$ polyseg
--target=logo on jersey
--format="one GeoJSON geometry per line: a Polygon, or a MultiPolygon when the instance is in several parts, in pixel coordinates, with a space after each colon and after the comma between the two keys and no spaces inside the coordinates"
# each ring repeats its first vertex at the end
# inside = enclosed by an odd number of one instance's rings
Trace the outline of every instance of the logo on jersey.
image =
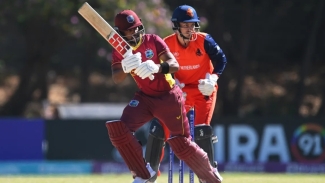
{"type": "Polygon", "coordinates": [[[183,70],[195,70],[200,68],[200,65],[198,64],[196,65],[190,65],[180,66],[180,68],[178,69],[183,70]]]}
{"type": "Polygon", "coordinates": [[[133,23],[135,20],[133,16],[132,15],[128,15],[126,18],[128,23],[133,23]]]}
{"type": "Polygon", "coordinates": [[[195,16],[194,15],[193,10],[190,8],[188,8],[186,12],[187,15],[191,17],[195,16]]]}
{"type": "Polygon", "coordinates": [[[179,55],[179,53],[177,52],[172,52],[172,54],[176,57],[180,56],[179,55]]]}
{"type": "Polygon", "coordinates": [[[145,52],[145,54],[146,58],[150,59],[151,58],[155,55],[154,54],[152,50],[151,49],[147,49],[145,52]]]}
{"type": "Polygon", "coordinates": [[[202,54],[199,48],[198,48],[196,52],[197,57],[198,56],[202,56],[202,54]]]}
{"type": "Polygon", "coordinates": [[[130,107],[137,107],[139,103],[139,101],[135,100],[131,100],[129,104],[130,107]]]}

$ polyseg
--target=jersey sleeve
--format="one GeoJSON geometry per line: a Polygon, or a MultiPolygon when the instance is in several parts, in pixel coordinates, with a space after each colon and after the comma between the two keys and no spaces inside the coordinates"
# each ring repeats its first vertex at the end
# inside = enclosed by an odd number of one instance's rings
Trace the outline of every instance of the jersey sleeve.
{"type": "Polygon", "coordinates": [[[164,53],[169,51],[169,49],[167,45],[163,40],[163,39],[158,36],[159,35],[154,35],[155,40],[155,44],[157,51],[158,57],[164,53]]]}
{"type": "Polygon", "coordinates": [[[214,67],[214,69],[213,73],[217,74],[219,77],[222,73],[227,63],[227,61],[226,57],[224,53],[217,43],[214,40],[211,36],[212,35],[207,34],[204,41],[204,48],[207,54],[209,55],[210,59],[211,60],[214,67]]]}
{"type": "Polygon", "coordinates": [[[117,52],[117,51],[113,49],[112,54],[112,64],[110,65],[120,64],[122,59],[124,58],[117,52]]]}

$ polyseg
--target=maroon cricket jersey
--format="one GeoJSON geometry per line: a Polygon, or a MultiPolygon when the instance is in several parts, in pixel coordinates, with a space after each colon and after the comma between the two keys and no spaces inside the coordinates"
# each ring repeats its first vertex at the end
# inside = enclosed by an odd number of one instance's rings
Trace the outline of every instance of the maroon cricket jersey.
{"type": "MultiPolygon", "coordinates": [[[[142,79],[138,76],[132,71],[131,74],[140,90],[147,95],[152,96],[159,96],[169,91],[174,86],[175,82],[171,75],[171,74],[154,73],[154,79],[150,80],[149,78],[142,79]]],[[[141,52],[142,57],[142,61],[151,60],[155,62],[153,63],[159,64],[162,62],[159,58],[159,56],[169,50],[168,46],[165,43],[159,36],[152,34],[145,34],[140,42],[137,46],[133,48],[133,53],[141,52]]],[[[121,64],[121,60],[124,58],[115,50],[113,50],[112,55],[112,66],[115,64],[121,64]]]]}

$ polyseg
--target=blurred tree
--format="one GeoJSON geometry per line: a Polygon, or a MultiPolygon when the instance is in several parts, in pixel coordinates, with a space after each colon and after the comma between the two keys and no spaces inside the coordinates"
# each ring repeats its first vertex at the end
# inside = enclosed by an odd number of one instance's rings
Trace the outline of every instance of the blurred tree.
{"type": "MultiPolygon", "coordinates": [[[[88,3],[96,9],[109,23],[113,24],[114,15],[122,9],[131,9],[138,13],[144,24],[147,33],[155,33],[163,37],[172,33],[170,20],[172,11],[179,5],[188,4],[196,8],[203,23],[202,30],[211,34],[226,53],[229,62],[224,73],[219,81],[219,89],[217,107],[219,113],[225,115],[294,115],[301,114],[301,108],[312,104],[318,115],[325,115],[325,68],[324,59],[325,21],[324,0],[261,0],[229,0],[225,1],[217,0],[163,0],[144,0],[140,1],[132,0],[89,0],[88,3]]],[[[76,12],[83,2],[76,0],[1,0],[0,5],[0,88],[5,77],[12,74],[19,75],[19,85],[15,92],[0,109],[0,116],[22,116],[27,104],[36,99],[40,102],[47,99],[49,85],[52,79],[61,75],[67,75],[78,79],[73,90],[80,95],[81,102],[106,101],[124,101],[128,99],[136,88],[131,79],[126,81],[124,85],[115,85],[110,81],[95,86],[90,84],[89,80],[101,74],[106,76],[111,74],[110,67],[110,54],[111,48],[106,41],[76,12]]]]}
{"type": "MultiPolygon", "coordinates": [[[[312,21],[312,25],[310,28],[308,40],[307,42],[303,59],[301,62],[300,71],[299,75],[300,75],[299,81],[297,85],[297,91],[294,99],[294,103],[295,109],[294,111],[295,115],[299,115],[299,111],[304,99],[306,88],[306,84],[305,84],[311,71],[311,66],[315,57],[316,46],[317,42],[317,35],[318,37],[320,30],[321,32],[321,24],[325,21],[324,17],[325,5],[325,1],[323,0],[318,1],[320,2],[314,4],[315,8],[314,19],[310,21],[312,21]]],[[[325,101],[325,99],[322,100],[325,101]]]]}
{"type": "MultiPolygon", "coordinates": [[[[109,54],[97,54],[99,50],[104,50],[104,53],[111,51],[111,49],[108,45],[90,25],[76,12],[83,2],[76,0],[11,0],[11,1],[0,1],[0,47],[2,51],[0,53],[0,63],[2,74],[18,73],[20,80],[19,85],[15,92],[11,97],[0,109],[0,116],[21,116],[26,107],[26,104],[32,100],[33,93],[37,90],[41,93],[39,99],[41,101],[47,98],[48,80],[48,74],[53,72],[57,74],[69,73],[80,78],[81,87],[80,85],[81,101],[87,101],[87,92],[90,87],[88,81],[90,70],[103,70],[110,73],[109,63],[106,61],[110,59],[109,54]]],[[[132,9],[139,13],[149,33],[157,32],[161,35],[167,35],[168,26],[165,18],[169,12],[159,0],[149,1],[150,0],[138,1],[132,0],[128,1],[122,0],[93,0],[88,2],[109,22],[112,23],[115,14],[123,9],[132,9]]]]}
{"type": "Polygon", "coordinates": [[[1,27],[3,39],[7,39],[4,48],[8,45],[13,50],[7,50],[4,54],[4,59],[5,63],[19,64],[19,71],[18,72],[20,80],[19,86],[6,104],[0,109],[0,114],[4,116],[21,116],[27,103],[31,100],[33,92],[38,89],[42,92],[40,98],[45,99],[47,95],[47,73],[49,69],[49,61],[52,55],[63,45],[65,41],[70,41],[71,37],[66,33],[68,24],[65,20],[68,13],[73,8],[72,3],[68,3],[49,1],[44,2],[40,1],[34,1],[28,0],[24,1],[18,0],[14,0],[10,1],[2,1],[0,6],[1,18],[1,27]],[[17,58],[15,58],[17,54],[22,51],[24,54],[17,58]],[[16,44],[20,46],[21,49],[15,49],[16,44]],[[18,37],[20,39],[14,39],[18,37]]]}

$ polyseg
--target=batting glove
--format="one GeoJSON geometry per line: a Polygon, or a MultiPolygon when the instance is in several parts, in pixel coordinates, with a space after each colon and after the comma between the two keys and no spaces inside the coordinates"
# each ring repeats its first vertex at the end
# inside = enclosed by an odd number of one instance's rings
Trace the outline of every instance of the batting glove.
{"type": "Polygon", "coordinates": [[[215,74],[213,74],[207,73],[206,75],[206,79],[200,79],[199,82],[198,88],[201,93],[205,96],[210,96],[213,92],[215,90],[215,86],[217,83],[217,81],[219,77],[215,74]]]}
{"type": "Polygon", "coordinates": [[[141,64],[142,58],[140,53],[139,52],[135,54],[134,54],[123,59],[121,62],[124,73],[129,73],[134,69],[135,69],[141,64]]]}
{"type": "Polygon", "coordinates": [[[146,61],[141,63],[139,67],[138,66],[134,72],[136,74],[143,79],[144,79],[151,76],[152,74],[157,73],[158,73],[159,69],[159,68],[152,60],[148,60],[146,61]]]}
{"type": "Polygon", "coordinates": [[[181,82],[177,79],[175,79],[175,84],[179,86],[181,90],[183,87],[184,89],[185,84],[183,83],[179,83],[181,82]]]}
{"type": "MultiPolygon", "coordinates": [[[[183,83],[179,83],[181,82],[177,79],[175,79],[175,84],[179,86],[180,88],[181,89],[185,87],[185,84],[183,83]]],[[[182,95],[185,102],[187,94],[186,92],[182,92],[182,95]]]]}

